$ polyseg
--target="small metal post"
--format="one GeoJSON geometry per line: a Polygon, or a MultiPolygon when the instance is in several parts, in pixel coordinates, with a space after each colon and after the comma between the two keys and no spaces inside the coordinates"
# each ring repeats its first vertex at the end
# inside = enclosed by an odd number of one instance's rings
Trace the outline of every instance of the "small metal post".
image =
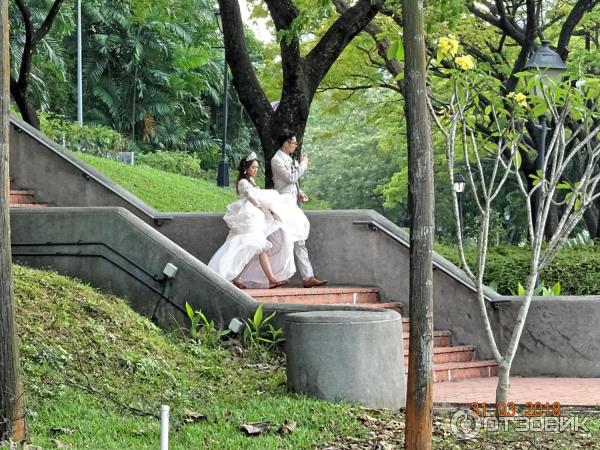
{"type": "Polygon", "coordinates": [[[170,409],[168,405],[161,405],[161,426],[160,449],[163,450],[168,450],[169,444],[169,411],[170,409]]]}
{"type": "Polygon", "coordinates": [[[81,0],[78,0],[77,3],[77,118],[79,126],[83,126],[83,115],[82,74],[82,28],[81,5],[81,0]]]}
{"type": "Polygon", "coordinates": [[[217,186],[222,187],[229,187],[229,175],[228,160],[226,154],[227,133],[228,123],[228,69],[226,60],[224,60],[224,75],[223,108],[223,134],[221,150],[221,159],[219,163],[218,169],[217,186]]]}

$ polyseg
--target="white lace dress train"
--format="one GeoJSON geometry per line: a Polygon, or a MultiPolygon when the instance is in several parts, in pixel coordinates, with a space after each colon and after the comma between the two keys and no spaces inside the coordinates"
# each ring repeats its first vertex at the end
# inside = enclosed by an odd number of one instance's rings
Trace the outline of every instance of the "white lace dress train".
{"type": "Polygon", "coordinates": [[[278,280],[287,280],[297,271],[294,262],[293,243],[298,240],[305,240],[308,236],[310,226],[306,217],[298,207],[288,201],[275,190],[262,190],[244,178],[238,184],[240,198],[228,206],[224,219],[229,228],[229,234],[225,242],[212,257],[208,266],[227,280],[232,280],[238,276],[241,283],[250,288],[265,288],[269,286],[269,282],[260,265],[258,256],[263,250],[267,250],[273,275],[278,280]]]}

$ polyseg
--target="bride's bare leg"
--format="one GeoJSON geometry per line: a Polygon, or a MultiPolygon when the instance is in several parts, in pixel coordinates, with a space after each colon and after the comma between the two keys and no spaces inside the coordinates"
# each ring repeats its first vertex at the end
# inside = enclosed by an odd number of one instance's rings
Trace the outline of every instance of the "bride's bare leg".
{"type": "Polygon", "coordinates": [[[273,284],[277,282],[272,272],[271,266],[270,263],[269,258],[266,251],[262,251],[259,255],[259,260],[261,267],[263,270],[269,282],[273,284]]]}

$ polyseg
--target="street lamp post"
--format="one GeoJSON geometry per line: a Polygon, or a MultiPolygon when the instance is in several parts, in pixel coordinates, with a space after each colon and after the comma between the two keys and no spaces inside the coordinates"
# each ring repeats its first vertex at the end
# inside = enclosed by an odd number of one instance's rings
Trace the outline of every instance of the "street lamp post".
{"type": "MultiPolygon", "coordinates": [[[[229,187],[229,164],[226,153],[228,118],[228,69],[226,59],[224,56],[224,70],[223,93],[223,135],[221,149],[221,158],[219,162],[217,180],[217,186],[222,187],[229,187]]],[[[218,10],[214,12],[216,21],[220,32],[223,33],[223,29],[221,13],[218,10]]]]}
{"type": "Polygon", "coordinates": [[[453,183],[454,190],[457,195],[459,215],[460,237],[461,242],[463,238],[463,226],[462,203],[462,195],[464,191],[465,185],[465,179],[461,174],[457,174],[454,178],[453,183]]]}
{"type": "MultiPolygon", "coordinates": [[[[546,101],[544,97],[544,91],[555,86],[560,81],[562,72],[566,71],[566,67],[559,54],[550,48],[550,41],[543,40],[541,46],[536,48],[535,52],[531,56],[523,68],[539,73],[539,82],[533,83],[532,90],[532,94],[546,101]]],[[[539,123],[536,127],[538,131],[537,134],[536,145],[538,154],[536,160],[536,172],[544,177],[543,169],[545,157],[546,143],[546,139],[547,133],[550,129],[547,124],[547,117],[544,113],[539,119],[539,123]]],[[[537,203],[536,208],[539,207],[542,199],[540,185],[536,197],[537,203]]]]}
{"type": "Polygon", "coordinates": [[[80,128],[83,124],[83,116],[82,73],[82,28],[81,5],[81,0],[78,0],[77,3],[77,118],[80,128]]]}

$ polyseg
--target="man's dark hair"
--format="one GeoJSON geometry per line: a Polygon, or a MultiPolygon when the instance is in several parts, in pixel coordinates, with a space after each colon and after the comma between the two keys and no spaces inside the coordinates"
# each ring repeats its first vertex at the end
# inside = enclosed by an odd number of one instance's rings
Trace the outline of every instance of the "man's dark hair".
{"type": "Polygon", "coordinates": [[[296,136],[296,134],[292,131],[288,129],[283,129],[285,130],[282,130],[278,137],[278,142],[280,148],[285,142],[296,136]]]}

